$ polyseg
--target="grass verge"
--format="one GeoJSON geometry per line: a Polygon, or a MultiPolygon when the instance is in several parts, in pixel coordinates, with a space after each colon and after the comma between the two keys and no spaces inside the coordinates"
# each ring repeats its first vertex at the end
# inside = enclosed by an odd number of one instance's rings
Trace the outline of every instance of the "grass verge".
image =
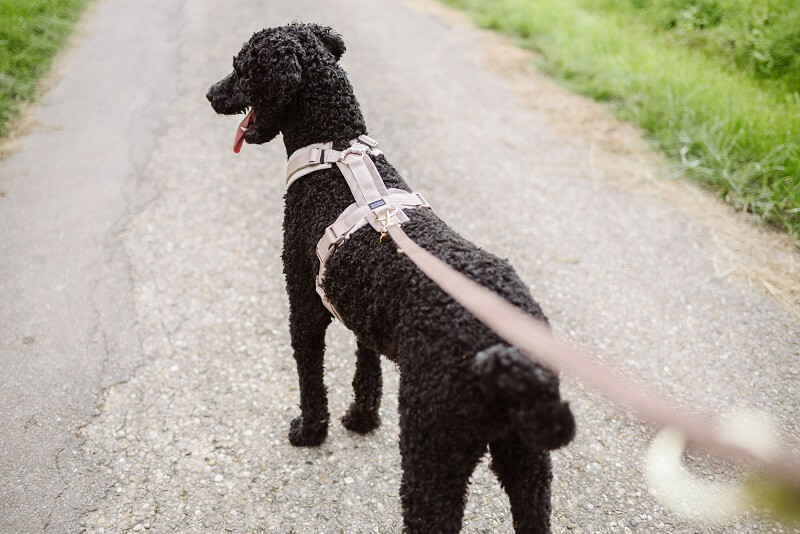
{"type": "Polygon", "coordinates": [[[672,43],[700,50],[708,55],[744,71],[755,77],[780,81],[791,91],[800,91],[800,11],[796,0],[586,0],[586,6],[610,13],[622,11],[650,24],[672,43]]]}
{"type": "MultiPolygon", "coordinates": [[[[718,190],[725,199],[738,208],[753,211],[800,240],[800,97],[783,73],[768,77],[754,75],[750,67],[738,65],[735,56],[723,61],[723,51],[676,40],[647,13],[639,12],[648,4],[632,0],[442,0],[449,4],[469,11],[479,25],[511,35],[523,45],[539,52],[543,69],[563,80],[571,88],[602,101],[613,101],[621,117],[635,121],[647,131],[688,176],[718,190]]],[[[653,0],[661,3],[690,4],[690,0],[653,0]]],[[[750,4],[750,0],[723,0],[728,3],[750,4]]]]}
{"type": "Polygon", "coordinates": [[[9,135],[11,123],[17,116],[22,102],[33,100],[37,93],[37,82],[47,71],[57,51],[64,45],[78,17],[90,0],[0,0],[0,137],[9,135]]]}

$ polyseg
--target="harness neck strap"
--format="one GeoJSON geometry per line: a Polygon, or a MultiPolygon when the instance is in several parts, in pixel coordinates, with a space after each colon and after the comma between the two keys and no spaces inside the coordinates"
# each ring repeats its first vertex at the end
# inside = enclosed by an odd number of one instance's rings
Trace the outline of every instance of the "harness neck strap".
{"type": "MultiPolygon", "coordinates": [[[[333,142],[317,143],[296,150],[289,158],[287,166],[286,185],[287,189],[298,179],[318,170],[331,168],[332,164],[337,163],[344,151],[333,150],[333,142]]],[[[378,143],[367,135],[362,135],[350,142],[351,147],[357,144],[367,147],[367,153],[371,156],[377,156],[384,153],[376,148],[378,143]]]]}

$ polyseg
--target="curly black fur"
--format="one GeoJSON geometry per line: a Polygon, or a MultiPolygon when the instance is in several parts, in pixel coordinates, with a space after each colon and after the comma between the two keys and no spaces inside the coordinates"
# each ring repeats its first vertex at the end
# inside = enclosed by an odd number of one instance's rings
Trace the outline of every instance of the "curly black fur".
{"type": "MultiPolygon", "coordinates": [[[[325,290],[358,341],[356,373],[353,382],[355,398],[342,421],[347,429],[365,433],[377,427],[382,384],[379,353],[394,362],[401,372],[399,398],[403,478],[401,487],[405,532],[447,533],[460,531],[466,488],[472,471],[489,446],[493,469],[509,496],[516,532],[549,532],[551,467],[548,450],[568,444],[575,432],[574,421],[567,404],[560,400],[557,377],[509,347],[427,278],[391,244],[379,244],[376,233],[368,227],[357,232],[332,256],[325,279],[325,290]]],[[[346,49],[343,40],[332,29],[310,24],[293,24],[256,32],[234,59],[234,72],[210,88],[208,97],[217,113],[232,114],[252,105],[256,123],[244,134],[247,143],[263,143],[283,132],[287,154],[312,143],[333,141],[336,149],[348,147],[349,141],[366,132],[365,122],[349,81],[337,61],[346,49]]],[[[318,265],[314,247],[324,231],[353,200],[342,174],[334,166],[293,183],[285,197],[283,261],[290,304],[290,331],[300,382],[300,416],[291,422],[289,438],[293,445],[316,445],[325,440],[329,418],[323,375],[324,332],[332,319],[315,292],[314,280],[318,265]]],[[[403,228],[417,243],[469,277],[485,285],[544,322],[546,318],[510,264],[463,239],[429,210],[407,210],[410,220],[403,228]]],[[[388,187],[410,189],[382,155],[373,159],[388,187]]]]}

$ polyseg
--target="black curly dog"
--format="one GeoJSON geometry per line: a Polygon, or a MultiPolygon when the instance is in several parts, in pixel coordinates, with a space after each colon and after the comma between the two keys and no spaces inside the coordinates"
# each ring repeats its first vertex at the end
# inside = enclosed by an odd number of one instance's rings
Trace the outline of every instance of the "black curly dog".
{"type": "MultiPolygon", "coordinates": [[[[391,243],[379,244],[376,232],[365,226],[338,248],[330,262],[323,285],[327,294],[357,338],[354,401],[341,421],[347,429],[365,434],[378,426],[382,383],[379,355],[383,354],[399,368],[400,447],[403,471],[401,493],[405,532],[442,534],[460,531],[469,477],[489,446],[492,468],[509,497],[516,533],[549,532],[551,468],[549,451],[567,444],[576,432],[569,406],[560,400],[557,376],[534,363],[500,339],[430,281],[391,243]]],[[[282,132],[288,154],[312,143],[332,141],[339,151],[349,146],[349,141],[368,131],[348,78],[337,62],[346,49],[342,37],[329,28],[312,24],[294,24],[256,32],[233,60],[234,71],[209,89],[207,97],[217,113],[231,115],[253,108],[255,119],[243,136],[249,144],[263,144],[282,132]]],[[[315,291],[316,245],[324,231],[353,200],[348,184],[335,166],[300,179],[291,186],[285,196],[283,261],[290,304],[290,333],[300,381],[300,416],[292,421],[289,438],[293,446],[319,445],[326,437],[329,418],[323,375],[324,334],[332,318],[315,291]]],[[[409,210],[404,230],[413,240],[469,277],[485,285],[543,322],[547,319],[510,264],[463,239],[429,210],[409,210]]],[[[409,190],[405,182],[382,155],[373,159],[387,186],[409,190]]]]}

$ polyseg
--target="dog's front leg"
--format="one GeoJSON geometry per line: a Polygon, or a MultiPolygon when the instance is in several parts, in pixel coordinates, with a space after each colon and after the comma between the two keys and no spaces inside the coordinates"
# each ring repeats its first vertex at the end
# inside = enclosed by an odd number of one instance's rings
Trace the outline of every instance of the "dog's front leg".
{"type": "Polygon", "coordinates": [[[355,375],[353,379],[354,399],[347,412],[342,418],[343,426],[349,430],[361,433],[366,433],[378,427],[380,423],[379,412],[382,390],[382,378],[380,362],[380,355],[358,341],[356,355],[357,359],[355,375]]]}
{"type": "Polygon", "coordinates": [[[289,437],[291,444],[295,446],[313,446],[321,444],[327,435],[329,417],[327,401],[327,394],[323,378],[323,365],[325,332],[332,318],[323,305],[313,286],[313,279],[309,285],[307,277],[294,277],[287,271],[287,282],[290,305],[290,334],[299,377],[301,415],[291,422],[289,437]]]}

